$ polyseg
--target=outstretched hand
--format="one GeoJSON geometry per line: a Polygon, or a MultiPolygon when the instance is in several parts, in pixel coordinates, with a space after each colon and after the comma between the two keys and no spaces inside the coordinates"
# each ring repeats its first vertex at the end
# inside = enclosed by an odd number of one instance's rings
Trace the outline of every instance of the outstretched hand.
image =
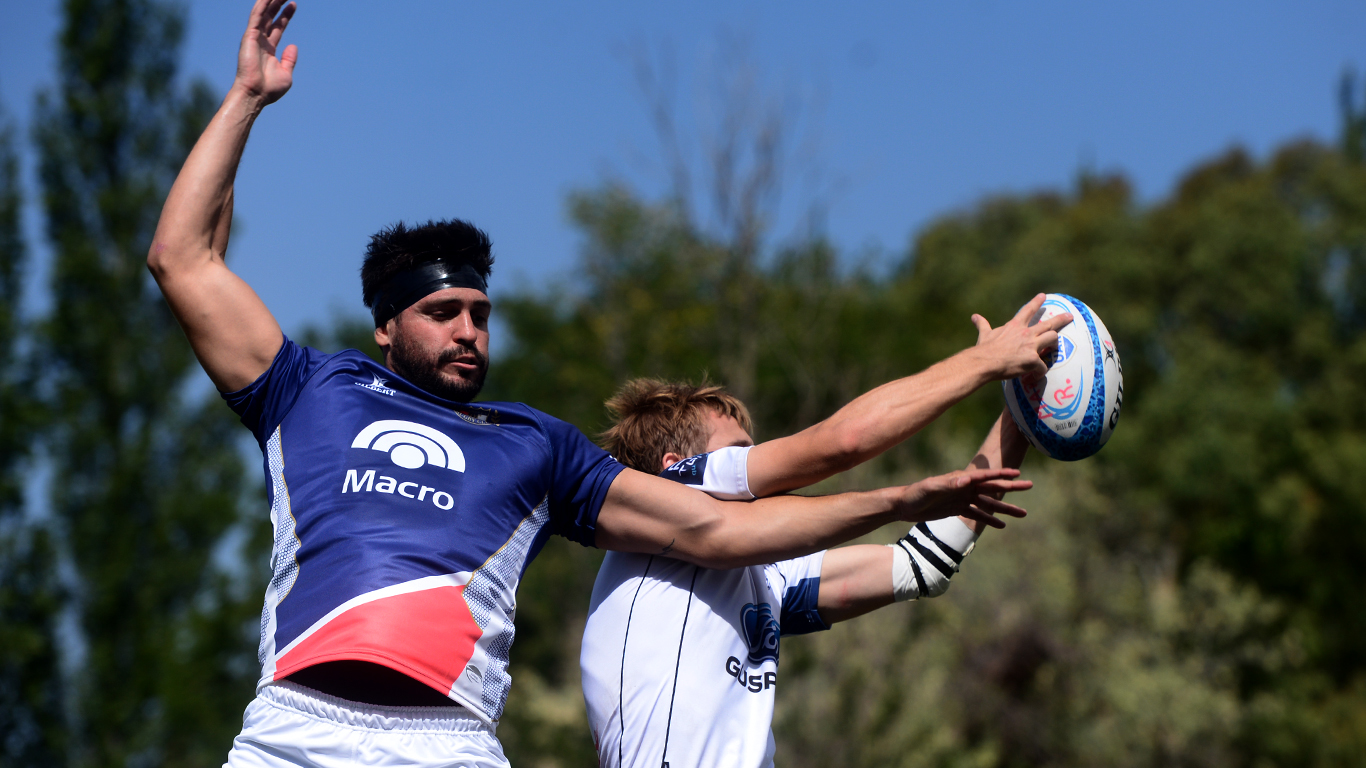
{"type": "Polygon", "coordinates": [[[983,316],[975,314],[970,318],[979,331],[978,341],[972,352],[987,357],[995,379],[1005,380],[1027,375],[1036,376],[1045,374],[1048,368],[1042,354],[1057,345],[1059,331],[1072,321],[1072,315],[1065,313],[1030,326],[1030,322],[1045,302],[1045,294],[1040,293],[1024,306],[1010,321],[994,329],[983,316]]]}
{"type": "Polygon", "coordinates": [[[286,93],[292,85],[292,73],[297,61],[297,46],[288,45],[277,59],[276,52],[282,36],[297,7],[294,2],[285,0],[257,0],[252,9],[248,25],[240,46],[236,77],[234,85],[265,104],[273,103],[286,93]]]}
{"type": "Polygon", "coordinates": [[[1023,518],[1027,513],[1023,508],[1001,501],[995,496],[1005,493],[1032,489],[1032,481],[1015,479],[1021,474],[1017,468],[962,470],[924,479],[905,488],[904,501],[907,509],[900,518],[908,522],[922,522],[955,516],[961,516],[977,520],[991,527],[1004,528],[1006,524],[995,516],[1001,514],[1023,518]]]}

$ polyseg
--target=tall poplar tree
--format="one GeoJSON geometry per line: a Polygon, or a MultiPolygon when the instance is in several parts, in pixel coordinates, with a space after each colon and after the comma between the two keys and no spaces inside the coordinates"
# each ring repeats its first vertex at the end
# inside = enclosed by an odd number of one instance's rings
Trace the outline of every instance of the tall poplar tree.
{"type": "Polygon", "coordinates": [[[255,674],[251,618],[259,604],[259,591],[236,588],[214,563],[216,551],[239,518],[244,479],[232,416],[206,389],[187,343],[145,269],[145,257],[165,194],[184,157],[212,113],[214,100],[202,82],[184,87],[176,76],[184,19],[179,7],[150,0],[66,0],[57,45],[57,86],[40,96],[33,133],[39,154],[43,207],[52,250],[51,313],[41,324],[37,344],[42,387],[54,420],[46,432],[52,475],[50,506],[76,577],[75,609],[84,651],[72,679],[77,703],[68,736],[69,764],[219,765],[240,722],[255,674]]]}
{"type": "Polygon", "coordinates": [[[60,761],[64,703],[55,632],[63,595],[56,578],[54,554],[48,532],[26,520],[24,493],[34,430],[39,424],[23,359],[28,328],[21,311],[26,254],[21,231],[20,214],[22,199],[13,129],[0,113],[0,766],[49,765],[60,761]]]}

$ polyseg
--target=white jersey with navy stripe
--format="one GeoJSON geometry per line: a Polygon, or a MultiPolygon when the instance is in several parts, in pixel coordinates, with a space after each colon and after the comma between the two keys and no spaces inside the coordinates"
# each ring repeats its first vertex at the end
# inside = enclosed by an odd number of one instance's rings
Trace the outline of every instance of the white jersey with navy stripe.
{"type": "MultiPolygon", "coordinates": [[[[771,766],[775,747],[771,727],[777,681],[780,636],[828,629],[816,609],[823,552],[777,563],[729,570],[704,569],[669,557],[609,552],[597,577],[582,648],[581,667],[587,710],[602,766],[771,766]]],[[[722,498],[750,498],[744,467],[749,448],[726,448],[676,464],[661,474],[722,498]]]]}

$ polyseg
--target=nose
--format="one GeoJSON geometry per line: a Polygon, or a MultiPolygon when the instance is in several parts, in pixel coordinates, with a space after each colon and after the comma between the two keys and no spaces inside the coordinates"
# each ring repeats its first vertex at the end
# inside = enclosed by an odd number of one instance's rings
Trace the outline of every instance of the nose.
{"type": "Polygon", "coordinates": [[[465,309],[455,320],[452,324],[452,340],[466,347],[475,347],[478,331],[470,311],[465,309]]]}

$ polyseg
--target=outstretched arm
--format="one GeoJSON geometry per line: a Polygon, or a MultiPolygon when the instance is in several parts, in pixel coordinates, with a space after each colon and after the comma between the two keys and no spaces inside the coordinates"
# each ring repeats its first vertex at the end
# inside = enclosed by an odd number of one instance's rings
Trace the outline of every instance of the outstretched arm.
{"type": "Polygon", "coordinates": [[[220,391],[233,391],[246,386],[268,369],[284,338],[277,322],[252,289],[227,268],[224,260],[232,218],[234,179],[251,127],[263,108],[282,96],[290,88],[297,52],[291,44],[276,58],[277,45],[297,6],[285,0],[256,0],[241,44],[235,81],[213,119],[192,150],[169,193],[148,255],[148,266],[208,375],[220,391]]]}
{"type": "MultiPolygon", "coordinates": [[[[893,558],[899,554],[891,547],[876,545],[857,545],[829,550],[823,560],[817,606],[821,617],[829,624],[856,617],[894,602],[893,558]]],[[[969,465],[969,469],[1019,468],[1029,446],[1008,414],[1003,412],[992,428],[977,454],[969,465]]],[[[980,533],[985,522],[977,518],[965,516],[958,519],[975,534],[980,533]]],[[[937,543],[921,544],[948,566],[937,543]]],[[[1002,493],[990,489],[989,494],[998,498],[1002,493]]],[[[932,563],[918,567],[935,568],[932,563]]]]}
{"type": "Polygon", "coordinates": [[[994,330],[979,314],[972,317],[980,332],[977,344],[913,376],[885,384],[862,395],[825,420],[797,434],[756,445],[749,453],[747,466],[749,489],[755,496],[762,497],[803,487],[867,461],[910,437],[956,403],[989,381],[1009,379],[1028,373],[1043,373],[1047,367],[1040,354],[1057,344],[1057,332],[1072,320],[1065,314],[1036,325],[1029,325],[1045,299],[1042,293],[1025,305],[1012,320],[994,330]]]}
{"type": "Polygon", "coordinates": [[[811,553],[857,537],[896,520],[915,522],[965,515],[997,528],[1004,525],[992,515],[1024,516],[1024,510],[994,498],[995,494],[1029,489],[1031,482],[1017,480],[1017,469],[968,470],[927,479],[910,486],[822,497],[781,496],[748,502],[723,502],[673,481],[627,469],[613,481],[597,519],[596,546],[605,549],[665,555],[709,568],[723,569],[774,562],[811,553]]]}

